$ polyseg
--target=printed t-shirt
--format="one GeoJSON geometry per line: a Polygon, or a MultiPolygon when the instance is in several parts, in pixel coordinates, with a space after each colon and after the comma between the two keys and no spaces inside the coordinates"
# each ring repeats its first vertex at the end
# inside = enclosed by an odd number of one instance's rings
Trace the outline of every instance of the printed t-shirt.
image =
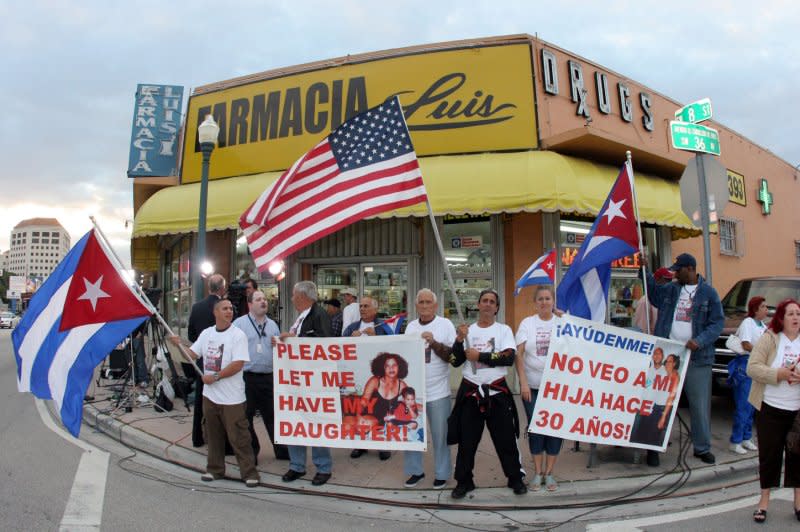
{"type": "MultiPolygon", "coordinates": [[[[426,380],[426,390],[425,401],[430,402],[450,396],[449,375],[449,364],[444,361],[433,353],[431,347],[425,342],[426,380]]],[[[455,341],[456,332],[452,322],[437,315],[432,321],[424,325],[420,324],[418,319],[409,323],[405,331],[406,335],[420,336],[424,332],[431,332],[435,341],[451,347],[455,341]]]]}
{"type": "Polygon", "coordinates": [[[517,332],[515,340],[517,345],[525,343],[525,354],[517,353],[517,356],[524,356],[524,369],[529,388],[536,389],[540,387],[542,375],[545,367],[554,320],[542,320],[537,314],[525,318],[521,323],[517,332]]]}
{"type": "MultiPolygon", "coordinates": [[[[249,361],[249,355],[246,335],[238,328],[231,325],[226,330],[219,332],[214,325],[202,331],[196,342],[191,346],[191,350],[198,355],[203,357],[204,374],[212,374],[220,371],[233,361],[249,361]]],[[[227,405],[239,404],[246,401],[244,381],[242,371],[203,387],[203,395],[216,404],[227,405]]]]}
{"type": "MultiPolygon", "coordinates": [[[[763,401],[775,408],[786,410],[800,410],[800,386],[796,385],[790,385],[787,381],[782,381],[775,385],[769,385],[765,386],[764,391],[763,401]]],[[[773,368],[779,368],[784,367],[789,368],[796,364],[800,358],[800,336],[793,341],[780,332],[776,356],[771,366],[773,368]]]]}
{"type": "MultiPolygon", "coordinates": [[[[479,327],[476,322],[469,327],[467,338],[468,343],[463,347],[476,349],[480,352],[498,352],[508,349],[515,349],[514,336],[510,327],[504,324],[496,322],[488,327],[479,327]]],[[[476,370],[473,374],[473,363],[466,361],[463,366],[462,374],[464,379],[478,385],[489,384],[501,378],[505,378],[507,374],[507,366],[490,367],[485,364],[478,362],[474,363],[476,370]]]]}
{"type": "Polygon", "coordinates": [[[697,284],[694,285],[682,285],[678,301],[675,308],[672,325],[669,338],[678,342],[684,345],[692,338],[692,314],[694,299],[698,286],[697,284]]]}

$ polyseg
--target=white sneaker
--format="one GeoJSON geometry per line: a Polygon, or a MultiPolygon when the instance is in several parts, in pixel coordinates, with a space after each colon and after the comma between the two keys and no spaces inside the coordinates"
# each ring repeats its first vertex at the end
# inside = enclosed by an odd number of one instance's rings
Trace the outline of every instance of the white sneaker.
{"type": "Polygon", "coordinates": [[[731,443],[729,446],[729,450],[734,453],[742,455],[743,454],[747,454],[747,450],[745,449],[741,443],[731,443]]]}
{"type": "Polygon", "coordinates": [[[757,451],[758,449],[757,445],[754,443],[752,439],[748,439],[750,440],[744,440],[741,444],[744,449],[753,451],[757,451]]]}

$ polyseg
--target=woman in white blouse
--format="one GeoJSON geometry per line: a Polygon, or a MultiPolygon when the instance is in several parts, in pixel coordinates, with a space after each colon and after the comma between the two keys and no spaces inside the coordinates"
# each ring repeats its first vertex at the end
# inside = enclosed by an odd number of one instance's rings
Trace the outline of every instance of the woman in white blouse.
{"type": "Polygon", "coordinates": [[[800,521],[800,456],[785,451],[786,437],[800,408],[800,369],[797,364],[800,359],[800,303],[791,299],[779,303],[769,328],[761,337],[752,350],[746,372],[752,379],[749,401],[759,413],[755,419],[759,442],[759,472],[761,495],[758,506],[753,516],[756,522],[762,523],[766,520],[771,488],[779,487],[781,470],[784,464],[784,487],[794,488],[794,509],[796,518],[800,521]]]}

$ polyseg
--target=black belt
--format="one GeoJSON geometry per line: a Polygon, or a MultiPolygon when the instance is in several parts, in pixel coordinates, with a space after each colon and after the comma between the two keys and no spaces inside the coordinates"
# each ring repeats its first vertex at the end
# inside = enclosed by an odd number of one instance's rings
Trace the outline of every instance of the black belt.
{"type": "Polygon", "coordinates": [[[272,372],[264,373],[266,372],[258,372],[244,371],[243,374],[246,375],[252,375],[263,376],[272,375],[272,372]]]}

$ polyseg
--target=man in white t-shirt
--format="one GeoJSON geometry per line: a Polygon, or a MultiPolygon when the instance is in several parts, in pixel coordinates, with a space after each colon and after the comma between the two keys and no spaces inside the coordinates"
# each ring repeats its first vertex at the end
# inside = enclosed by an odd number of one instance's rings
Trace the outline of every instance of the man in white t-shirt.
{"type": "MultiPolygon", "coordinates": [[[[415,304],[418,319],[409,323],[405,331],[405,335],[420,336],[425,340],[426,392],[425,412],[430,426],[430,432],[434,455],[435,476],[433,485],[434,489],[443,489],[452,473],[452,465],[450,451],[447,442],[447,420],[450,410],[449,362],[456,333],[451,321],[436,315],[437,297],[430,289],[424,288],[417,293],[415,304]]],[[[404,456],[404,473],[410,476],[405,483],[405,487],[414,487],[424,478],[423,461],[423,453],[418,451],[405,451],[404,456]]]]}
{"type": "Polygon", "coordinates": [[[453,349],[452,363],[456,368],[468,361],[463,370],[463,378],[457,394],[448,430],[448,444],[458,444],[455,474],[457,485],[450,495],[455,499],[464,498],[468,492],[475,489],[472,471],[474,467],[476,452],[482,436],[484,425],[488,428],[504,473],[508,479],[507,485],[519,496],[528,492],[523,480],[525,475],[517,442],[519,435],[519,424],[515,403],[506,381],[507,367],[514,364],[516,344],[512,330],[507,325],[496,322],[496,315],[499,310],[500,300],[498,293],[490,288],[479,293],[478,306],[479,316],[477,322],[468,327],[464,324],[459,325],[453,349]]]}
{"type": "MultiPolygon", "coordinates": [[[[208,448],[207,467],[201,479],[208,482],[223,478],[225,474],[225,440],[226,434],[234,451],[242,477],[248,487],[258,487],[260,479],[256,467],[247,420],[245,387],[242,370],[249,357],[247,337],[239,328],[232,326],[233,306],[229,299],[219,299],[213,306],[215,325],[203,330],[188,350],[193,359],[203,358],[203,408],[208,448]]],[[[174,336],[170,339],[177,345],[181,344],[180,337],[174,336]]]]}
{"type": "Polygon", "coordinates": [[[340,293],[344,301],[345,305],[342,316],[342,336],[347,336],[344,333],[348,326],[355,322],[360,321],[360,314],[356,291],[352,288],[345,288],[340,293]]]}

